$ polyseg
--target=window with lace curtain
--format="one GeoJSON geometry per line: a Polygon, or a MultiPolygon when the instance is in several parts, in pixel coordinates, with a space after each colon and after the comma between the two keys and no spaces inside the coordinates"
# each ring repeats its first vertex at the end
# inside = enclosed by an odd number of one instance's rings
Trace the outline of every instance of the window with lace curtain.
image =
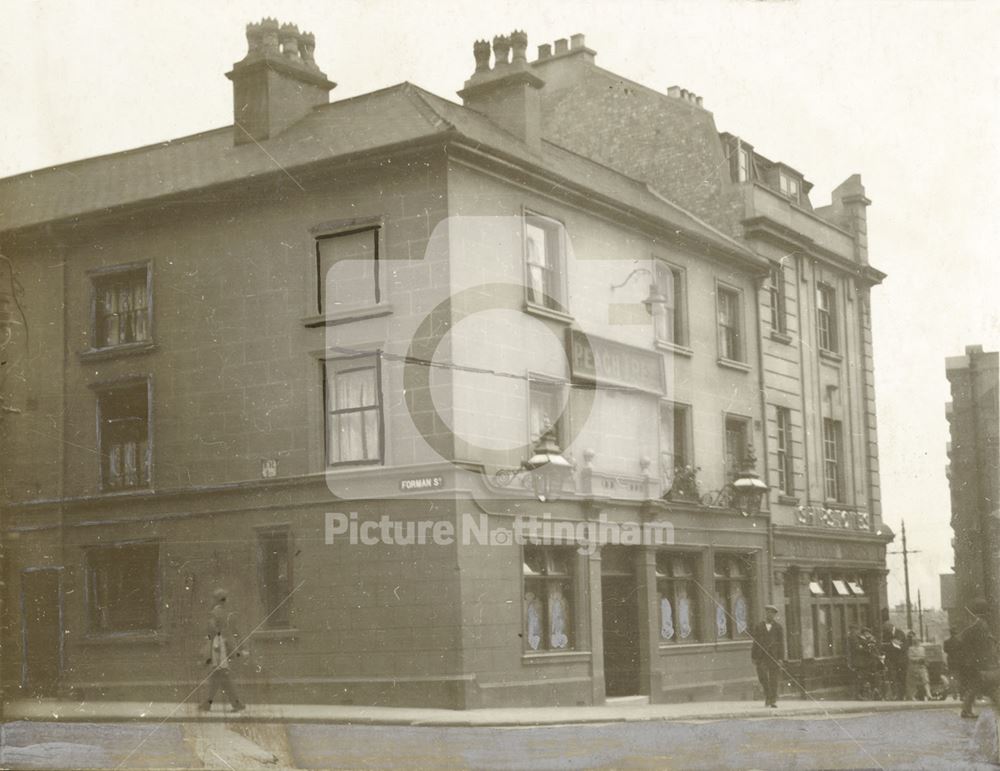
{"type": "Polygon", "coordinates": [[[330,359],[323,362],[326,405],[327,465],[381,463],[383,458],[383,425],[380,370],[380,355],[373,354],[346,358],[330,359]]]}
{"type": "Polygon", "coordinates": [[[99,349],[150,341],[150,287],[148,265],[116,268],[93,275],[94,314],[93,347],[99,349]]]}
{"type": "Polygon", "coordinates": [[[149,383],[145,381],[101,389],[98,395],[99,452],[101,461],[101,476],[102,488],[107,491],[147,487],[150,483],[149,383]]]}

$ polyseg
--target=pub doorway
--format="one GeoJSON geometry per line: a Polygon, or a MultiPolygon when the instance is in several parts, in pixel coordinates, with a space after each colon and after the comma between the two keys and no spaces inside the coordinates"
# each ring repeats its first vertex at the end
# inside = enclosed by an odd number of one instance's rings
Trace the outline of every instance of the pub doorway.
{"type": "Polygon", "coordinates": [[[635,551],[627,547],[603,547],[602,552],[602,625],[603,629],[605,692],[607,698],[640,695],[640,672],[641,668],[639,614],[640,591],[636,573],[635,551]]]}

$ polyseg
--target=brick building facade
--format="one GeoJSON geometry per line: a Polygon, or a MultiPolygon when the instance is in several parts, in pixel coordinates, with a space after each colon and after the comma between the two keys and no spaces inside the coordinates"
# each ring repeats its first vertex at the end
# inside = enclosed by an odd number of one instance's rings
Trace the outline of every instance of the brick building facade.
{"type": "Polygon", "coordinates": [[[451,706],[600,703],[612,695],[647,695],[652,701],[749,695],[755,688],[747,627],[770,601],[785,609],[796,687],[818,690],[840,684],[847,623],[875,623],[885,602],[884,547],[891,538],[880,513],[868,290],[883,277],[868,265],[864,189],[855,175],[834,191],[831,206],[812,209],[807,180],[716,127],[699,98],[677,88],[660,94],[597,67],[581,35],[544,46],[529,64],[523,32],[475,45],[476,68],[454,104],[408,83],[328,104],[332,83],[316,66],[312,36],[268,21],[248,27],[248,55],[233,66],[234,126],[0,180],[0,244],[19,286],[0,416],[4,568],[3,695],[64,693],[79,697],[184,698],[200,679],[201,630],[213,587],[227,586],[253,653],[241,676],[252,700],[451,706]],[[753,477],[752,448],[769,489],[761,506],[734,505],[733,481],[753,477]],[[547,447],[536,469],[523,465],[547,447]]]}

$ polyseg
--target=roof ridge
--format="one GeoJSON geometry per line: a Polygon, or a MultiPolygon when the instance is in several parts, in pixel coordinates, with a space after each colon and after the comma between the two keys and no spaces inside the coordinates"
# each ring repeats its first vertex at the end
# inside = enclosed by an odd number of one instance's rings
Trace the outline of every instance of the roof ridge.
{"type": "Polygon", "coordinates": [[[456,131],[457,127],[440,113],[430,102],[425,95],[431,93],[406,80],[402,85],[402,91],[416,107],[420,115],[430,124],[433,129],[438,130],[443,124],[448,131],[456,131]]]}

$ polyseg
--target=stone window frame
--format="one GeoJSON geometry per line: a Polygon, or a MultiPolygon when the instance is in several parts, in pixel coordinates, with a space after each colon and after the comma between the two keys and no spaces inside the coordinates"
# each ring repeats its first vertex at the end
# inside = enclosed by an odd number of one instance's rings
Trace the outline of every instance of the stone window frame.
{"type": "MultiPolygon", "coordinates": [[[[121,540],[109,543],[92,543],[83,546],[83,568],[85,619],[86,638],[96,640],[122,638],[145,638],[160,634],[163,628],[162,596],[164,580],[163,572],[164,566],[163,540],[159,538],[121,540]],[[156,546],[155,565],[153,569],[154,584],[151,597],[152,613],[155,619],[153,625],[126,629],[104,629],[95,627],[94,622],[96,585],[91,561],[96,553],[132,547],[149,547],[156,546]]],[[[130,578],[135,579],[134,571],[130,571],[130,578]]]]}
{"type": "Polygon", "coordinates": [[[141,260],[137,261],[92,269],[86,272],[90,282],[89,348],[80,355],[97,357],[146,350],[154,347],[154,305],[152,260],[141,260]],[[99,294],[106,283],[119,283],[130,274],[143,275],[145,282],[145,307],[141,309],[145,314],[145,324],[146,334],[143,338],[129,341],[107,344],[102,344],[99,329],[101,321],[99,294]]]}
{"type": "MultiPolygon", "coordinates": [[[[327,354],[320,358],[324,423],[324,458],[325,468],[330,469],[353,466],[385,466],[386,451],[385,400],[384,396],[383,351],[378,349],[346,355],[327,354]],[[377,417],[378,457],[331,461],[331,417],[333,412],[329,409],[330,367],[340,362],[360,361],[365,359],[373,359],[375,376],[375,395],[378,401],[374,404],[336,410],[336,414],[346,414],[358,412],[374,411],[377,417]]],[[[356,367],[345,371],[352,372],[362,368],[356,367]]]]}
{"type": "Polygon", "coordinates": [[[126,377],[98,382],[89,386],[95,393],[96,441],[98,464],[98,486],[102,493],[119,494],[152,489],[154,477],[154,461],[153,379],[150,375],[126,376],[126,377]],[[107,479],[104,453],[105,437],[105,413],[108,408],[101,403],[113,392],[136,388],[145,385],[146,399],[145,426],[146,430],[146,449],[144,455],[145,478],[142,482],[132,485],[117,487],[110,486],[107,479]]]}

